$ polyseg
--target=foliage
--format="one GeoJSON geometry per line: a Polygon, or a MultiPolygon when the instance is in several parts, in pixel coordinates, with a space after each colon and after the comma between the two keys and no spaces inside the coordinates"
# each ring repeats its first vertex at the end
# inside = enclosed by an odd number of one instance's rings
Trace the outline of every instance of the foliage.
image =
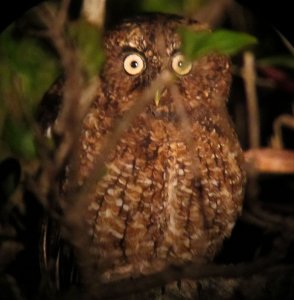
{"type": "Polygon", "coordinates": [[[271,66],[284,67],[290,69],[294,69],[294,56],[292,55],[274,55],[276,56],[265,57],[261,59],[258,60],[259,65],[264,66],[271,66]]]}
{"type": "MultiPolygon", "coordinates": [[[[37,106],[46,91],[62,71],[60,63],[52,50],[39,38],[28,35],[16,35],[14,26],[12,25],[0,36],[0,114],[1,118],[0,127],[0,133],[2,148],[2,154],[0,148],[0,157],[6,153],[9,152],[26,159],[31,159],[36,157],[36,153],[34,137],[31,127],[37,106]]],[[[98,73],[103,60],[103,52],[101,48],[100,33],[98,29],[81,19],[68,24],[68,34],[75,47],[79,52],[79,57],[87,78],[89,79],[98,73]]]]}
{"type": "MultiPolygon", "coordinates": [[[[40,100],[49,87],[64,71],[57,51],[50,45],[40,31],[35,37],[30,33],[20,34],[12,24],[0,37],[0,209],[0,295],[4,287],[15,294],[12,299],[32,299],[31,294],[25,290],[28,286],[33,289],[34,298],[43,289],[42,283],[36,284],[27,281],[33,273],[35,279],[40,278],[38,260],[40,213],[32,204],[39,205],[43,199],[27,192],[29,184],[34,181],[44,183],[45,181],[38,181],[40,173],[32,173],[32,167],[35,162],[41,163],[40,146],[36,141],[36,127],[35,114],[40,100]],[[19,243],[17,247],[12,248],[6,247],[12,242],[19,243]],[[18,270],[27,270],[25,274],[19,275],[18,270]],[[6,259],[11,253],[13,257],[6,259]]],[[[258,191],[254,190],[257,202],[269,208],[272,201],[276,210],[274,217],[258,210],[251,212],[245,207],[245,219],[238,225],[228,246],[220,256],[219,261],[228,263],[253,260],[268,250],[275,241],[277,235],[287,239],[287,230],[293,227],[293,196],[294,186],[292,177],[286,178],[279,176],[277,181],[275,175],[258,178],[258,191]],[[252,219],[246,221],[246,214],[252,219]]],[[[258,77],[257,84],[261,83],[265,84],[257,87],[261,96],[258,103],[261,110],[262,121],[260,125],[261,137],[261,147],[269,146],[275,119],[284,113],[291,114],[294,90],[283,90],[287,79],[293,85],[293,79],[290,74],[294,67],[294,60],[292,55],[281,53],[279,49],[271,53],[262,53],[256,63],[257,77],[260,70],[268,70],[264,74],[270,74],[282,67],[286,69],[282,78],[272,84],[275,77],[258,77]]],[[[233,56],[252,46],[259,47],[256,37],[230,26],[230,30],[218,29],[212,32],[205,31],[196,33],[184,27],[179,32],[183,40],[182,51],[192,60],[213,51],[233,56]]],[[[66,22],[64,31],[68,42],[77,53],[85,82],[97,75],[103,62],[103,52],[101,46],[101,31],[80,18],[66,22]]],[[[177,13],[183,15],[191,15],[208,1],[202,0],[143,0],[139,1],[121,1],[130,5],[124,5],[124,14],[135,9],[145,12],[177,13]]],[[[234,99],[232,110],[237,129],[244,148],[248,148],[246,107],[242,81],[240,84],[240,70],[243,66],[237,59],[234,65],[236,89],[233,85],[232,92],[234,99]]],[[[50,174],[55,166],[52,158],[56,140],[44,140],[49,146],[47,166],[50,174]]],[[[287,148],[294,148],[293,139],[285,138],[287,148]]],[[[294,127],[288,117],[286,122],[280,124],[294,127]]],[[[268,164],[274,164],[272,156],[267,160],[268,164]]],[[[116,0],[108,10],[115,10],[116,0]]],[[[258,27],[255,32],[260,40],[260,31],[258,27]]],[[[47,180],[47,184],[58,181],[57,174],[55,181],[47,180]]],[[[280,292],[278,282],[274,293],[280,292]]],[[[48,198],[55,195],[51,189],[48,198]]],[[[289,282],[293,282],[293,277],[288,276],[289,282]]],[[[41,185],[37,188],[41,190],[45,187],[41,185]]],[[[46,299],[54,296],[46,294],[46,299]]],[[[261,153],[263,160],[268,158],[261,153]]],[[[270,277],[266,284],[271,285],[270,277]]],[[[290,154],[284,153],[288,160],[290,154]]],[[[281,161],[281,154],[276,161],[281,161]]],[[[256,290],[261,290],[258,284],[256,290]]],[[[285,272],[284,277],[290,273],[285,272]]]]}
{"type": "Polygon", "coordinates": [[[213,32],[208,31],[198,32],[197,33],[183,28],[180,32],[182,39],[183,44],[182,47],[183,51],[190,59],[194,60],[201,56],[211,52],[217,52],[228,55],[234,55],[238,53],[246,47],[250,46],[257,43],[257,39],[251,35],[245,33],[237,32],[226,30],[217,30],[213,32]]]}
{"type": "MultiPolygon", "coordinates": [[[[30,159],[34,158],[36,154],[34,135],[29,125],[30,121],[33,117],[38,103],[42,96],[46,90],[57,76],[60,71],[57,60],[49,51],[44,49],[40,41],[35,38],[15,36],[14,27],[10,26],[1,36],[0,41],[0,114],[2,118],[2,122],[0,125],[0,134],[2,147],[10,152],[15,154],[21,158],[30,159]]],[[[5,154],[0,151],[0,157],[5,154]]]]}
{"type": "Polygon", "coordinates": [[[10,149],[16,156],[21,157],[25,159],[32,159],[36,157],[36,147],[32,130],[28,125],[21,121],[17,122],[9,116],[7,116],[5,124],[3,130],[3,140],[8,144],[10,149]]]}
{"type": "Polygon", "coordinates": [[[168,13],[172,13],[176,14],[180,12],[184,12],[187,13],[192,12],[200,8],[205,2],[206,1],[200,0],[165,0],[161,1],[153,0],[143,0],[141,6],[142,10],[144,11],[157,12],[168,13]]]}
{"type": "Polygon", "coordinates": [[[15,37],[12,25],[1,35],[0,44],[0,67],[1,85],[0,87],[2,102],[4,97],[8,98],[11,91],[11,83],[17,81],[19,85],[16,95],[26,103],[26,107],[34,109],[37,103],[44,93],[44,92],[57,76],[60,71],[56,58],[47,50],[43,48],[38,39],[27,36],[25,37],[15,37]]]}
{"type": "Polygon", "coordinates": [[[69,26],[69,35],[74,42],[76,47],[79,51],[79,55],[81,63],[86,72],[88,77],[90,78],[98,73],[100,68],[103,61],[103,52],[101,46],[101,35],[99,30],[94,26],[90,24],[83,19],[79,19],[78,21],[72,22],[69,26]]]}

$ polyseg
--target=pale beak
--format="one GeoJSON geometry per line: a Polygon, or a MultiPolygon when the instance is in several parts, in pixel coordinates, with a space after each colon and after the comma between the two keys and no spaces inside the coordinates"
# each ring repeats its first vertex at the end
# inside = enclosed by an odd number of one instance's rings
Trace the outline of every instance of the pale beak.
{"type": "Polygon", "coordinates": [[[155,95],[154,99],[155,105],[158,107],[160,100],[161,96],[161,92],[158,90],[157,89],[155,95]]]}

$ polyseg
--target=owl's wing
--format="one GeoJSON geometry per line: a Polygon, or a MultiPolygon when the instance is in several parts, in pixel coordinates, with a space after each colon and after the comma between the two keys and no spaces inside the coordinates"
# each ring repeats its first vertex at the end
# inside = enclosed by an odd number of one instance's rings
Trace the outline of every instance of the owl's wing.
{"type": "MultiPolygon", "coordinates": [[[[77,268],[72,247],[67,242],[62,239],[60,231],[61,231],[59,222],[46,214],[43,218],[40,239],[40,261],[41,269],[50,287],[57,290],[63,290],[75,283],[79,283],[77,268]]],[[[64,77],[59,77],[53,84],[45,94],[38,108],[36,118],[41,131],[45,135],[51,135],[51,128],[58,117],[63,98],[64,77]]]]}
{"type": "Polygon", "coordinates": [[[43,272],[48,284],[52,289],[60,291],[68,288],[74,284],[78,284],[80,280],[77,266],[75,262],[74,254],[73,249],[70,244],[65,241],[61,236],[60,231],[60,227],[59,223],[50,217],[46,216],[43,220],[40,242],[40,258],[41,268],[43,272]]]}
{"type": "Polygon", "coordinates": [[[37,111],[37,115],[36,118],[42,132],[42,133],[46,134],[49,128],[51,128],[58,116],[63,97],[64,77],[62,76],[56,80],[45,94],[42,99],[37,111]]]}

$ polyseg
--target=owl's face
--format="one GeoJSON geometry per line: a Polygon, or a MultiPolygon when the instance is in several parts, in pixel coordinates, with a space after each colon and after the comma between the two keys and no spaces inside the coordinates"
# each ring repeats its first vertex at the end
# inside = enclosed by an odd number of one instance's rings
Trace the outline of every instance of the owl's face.
{"type": "MultiPolygon", "coordinates": [[[[130,108],[135,101],[140,101],[140,96],[142,92],[165,68],[175,75],[175,82],[182,97],[181,101],[190,116],[194,112],[199,114],[199,109],[207,107],[210,112],[216,109],[224,107],[230,84],[230,65],[227,57],[217,54],[207,55],[193,62],[188,61],[181,52],[181,40],[177,32],[180,26],[187,26],[197,31],[204,30],[204,26],[193,20],[173,16],[156,14],[125,21],[116,27],[105,32],[105,50],[106,58],[101,77],[105,86],[104,93],[106,97],[104,107],[112,110],[116,116],[130,108]]],[[[177,119],[173,92],[168,88],[163,87],[159,92],[160,101],[153,101],[146,108],[150,118],[161,119],[165,121],[173,121],[177,119]]]]}

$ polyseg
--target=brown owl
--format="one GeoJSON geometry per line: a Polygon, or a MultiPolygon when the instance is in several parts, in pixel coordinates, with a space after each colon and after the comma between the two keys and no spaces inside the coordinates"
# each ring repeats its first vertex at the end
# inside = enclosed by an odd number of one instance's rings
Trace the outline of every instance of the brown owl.
{"type": "MultiPolygon", "coordinates": [[[[105,31],[104,38],[105,60],[100,76],[101,88],[84,119],[81,132],[78,167],[80,184],[85,183],[93,171],[95,160],[117,121],[142,97],[142,93],[163,70],[167,70],[174,75],[173,85],[161,88],[154,101],[147,104],[120,138],[105,160],[106,172],[102,179],[98,181],[93,192],[86,196],[90,204],[84,218],[88,225],[86,234],[90,235],[91,244],[89,250],[104,281],[133,277],[160,271],[169,265],[190,262],[204,263],[213,259],[225,238],[229,236],[242,207],[244,180],[242,152],[226,108],[231,80],[229,57],[216,53],[208,54],[190,63],[181,52],[181,41],[177,31],[180,26],[187,26],[197,31],[204,29],[197,21],[172,15],[150,14],[128,19],[105,31]]],[[[46,127],[52,118],[41,115],[46,127]]],[[[43,102],[48,106],[50,92],[43,102]]],[[[65,195],[67,183],[63,186],[65,195]]]]}

